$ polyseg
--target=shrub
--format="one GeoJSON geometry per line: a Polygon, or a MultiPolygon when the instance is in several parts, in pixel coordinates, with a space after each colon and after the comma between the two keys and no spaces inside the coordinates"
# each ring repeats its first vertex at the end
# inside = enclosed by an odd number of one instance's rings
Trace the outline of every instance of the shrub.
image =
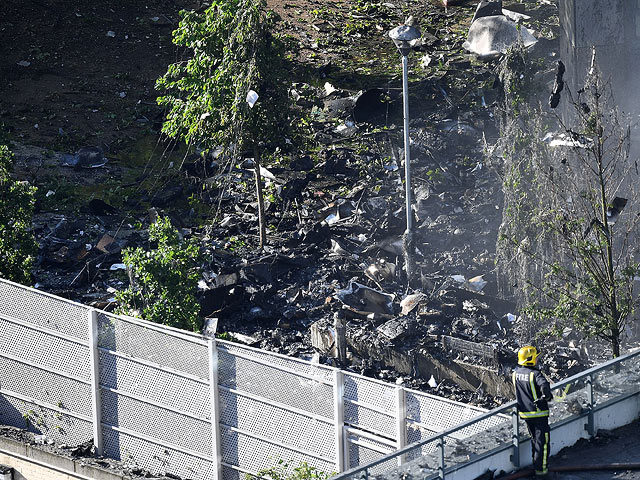
{"type": "Polygon", "coordinates": [[[290,470],[290,465],[281,460],[279,460],[276,466],[266,469],[264,469],[258,472],[258,476],[269,478],[273,480],[327,480],[335,474],[332,473],[327,473],[317,469],[316,467],[310,465],[306,462],[302,462],[296,467],[290,470]]]}
{"type": "Polygon", "coordinates": [[[181,240],[177,230],[172,225],[167,217],[158,219],[149,227],[149,241],[158,245],[147,251],[140,247],[134,249],[130,248],[123,250],[123,260],[127,267],[130,283],[128,289],[116,293],[116,299],[120,305],[117,312],[141,317],[147,320],[166,325],[198,332],[202,326],[198,315],[200,307],[196,299],[197,284],[199,279],[198,266],[200,255],[198,247],[194,241],[181,240]]]}
{"type": "Polygon", "coordinates": [[[6,145],[0,145],[0,276],[7,279],[21,283],[31,283],[31,271],[38,246],[31,230],[32,217],[35,204],[35,194],[36,188],[25,182],[15,180],[10,176],[13,169],[13,155],[6,145]]]}

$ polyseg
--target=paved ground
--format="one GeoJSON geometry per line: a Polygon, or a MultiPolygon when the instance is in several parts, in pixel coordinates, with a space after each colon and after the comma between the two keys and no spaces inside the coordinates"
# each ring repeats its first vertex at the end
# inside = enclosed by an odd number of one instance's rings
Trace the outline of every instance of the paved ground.
{"type": "MultiPolygon", "coordinates": [[[[572,447],[563,450],[557,455],[550,459],[550,470],[560,467],[574,466],[587,467],[591,465],[596,465],[618,463],[640,463],[640,420],[631,424],[613,431],[600,432],[590,441],[582,441],[572,447]]],[[[557,472],[552,474],[551,478],[559,480],[605,480],[609,479],[640,480],[640,470],[622,470],[557,472]]],[[[520,478],[536,478],[513,475],[501,478],[501,480],[520,478]]]]}
{"type": "MultiPolygon", "coordinates": [[[[561,452],[555,457],[551,459],[551,467],[621,463],[640,463],[640,422],[637,421],[629,425],[610,432],[600,432],[593,440],[582,442],[561,452]]],[[[567,480],[575,478],[593,480],[618,479],[640,479],[640,470],[619,470],[621,471],[582,472],[560,473],[557,478],[567,480]]]]}

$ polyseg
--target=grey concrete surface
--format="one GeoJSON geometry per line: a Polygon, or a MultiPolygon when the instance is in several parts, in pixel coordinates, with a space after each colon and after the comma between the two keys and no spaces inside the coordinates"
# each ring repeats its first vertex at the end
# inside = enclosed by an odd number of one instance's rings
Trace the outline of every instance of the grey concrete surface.
{"type": "MultiPolygon", "coordinates": [[[[565,466],[582,466],[617,463],[640,463],[640,420],[612,431],[600,432],[592,439],[580,441],[574,446],[564,449],[550,459],[549,464],[550,468],[565,466]]],[[[609,479],[640,480],[640,470],[612,470],[610,471],[590,471],[556,472],[551,478],[562,480],[604,480],[609,479]]]]}

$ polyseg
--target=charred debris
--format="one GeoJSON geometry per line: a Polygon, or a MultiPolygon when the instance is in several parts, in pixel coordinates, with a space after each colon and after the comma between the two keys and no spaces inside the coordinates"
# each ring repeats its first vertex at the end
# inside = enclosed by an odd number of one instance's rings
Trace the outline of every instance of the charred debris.
{"type": "MultiPolygon", "coordinates": [[[[460,52],[465,35],[450,28],[446,43],[441,32],[425,33],[423,51],[416,54],[416,62],[439,63],[411,85],[411,125],[416,262],[417,276],[409,284],[403,272],[402,237],[405,226],[401,102],[398,78],[357,91],[319,74],[319,86],[303,83],[292,84],[289,94],[299,107],[309,111],[308,121],[316,147],[313,151],[270,166],[263,172],[269,230],[267,247],[257,252],[256,197],[245,185],[253,181],[251,158],[233,167],[215,155],[186,154],[183,161],[166,161],[163,182],[141,183],[150,175],[133,178],[130,186],[138,191],[117,204],[95,189],[90,198],[80,198],[72,211],[57,209],[55,189],[43,193],[34,226],[40,245],[35,287],[108,310],[114,309],[114,293],[126,286],[127,277],[121,254],[123,247],[147,246],[146,227],[159,215],[169,216],[182,235],[199,237],[209,259],[203,266],[198,292],[205,332],[264,349],[338,366],[381,379],[488,407],[511,395],[503,374],[512,364],[517,341],[512,329],[517,313],[514,305],[498,296],[494,268],[496,236],[501,219],[501,187],[498,175],[484,164],[484,143],[496,134],[492,106],[497,96],[492,65],[460,52]]],[[[112,153],[99,148],[78,150],[75,154],[43,154],[42,150],[25,147],[14,152],[27,174],[43,163],[84,184],[123,174],[127,167],[112,153]]],[[[572,332],[567,331],[554,356],[543,359],[552,376],[566,375],[590,362],[586,351],[575,346],[572,332]]],[[[542,55],[549,55],[551,41],[541,42],[542,55]]],[[[457,12],[437,13],[443,21],[457,12]]]]}

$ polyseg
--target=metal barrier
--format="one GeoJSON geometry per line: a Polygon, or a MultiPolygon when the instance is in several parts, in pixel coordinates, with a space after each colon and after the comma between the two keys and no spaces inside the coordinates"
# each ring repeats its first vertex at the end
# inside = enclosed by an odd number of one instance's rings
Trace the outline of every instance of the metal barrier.
{"type": "MultiPolygon", "coordinates": [[[[160,474],[167,472],[193,479],[239,480],[284,461],[294,466],[303,461],[325,472],[338,472],[382,458],[391,452],[481,414],[486,410],[320,365],[128,317],[110,314],[5,280],[0,281],[0,423],[27,428],[59,443],[80,444],[91,439],[101,453],[160,474]]],[[[462,439],[481,430],[499,426],[505,418],[493,416],[469,428],[454,431],[451,438],[462,439]]],[[[410,454],[401,460],[411,461],[410,454]]]]}
{"type": "MultiPolygon", "coordinates": [[[[523,421],[519,419],[514,400],[500,407],[373,461],[367,465],[357,467],[333,477],[334,480],[382,478],[389,479],[470,479],[482,474],[488,468],[507,470],[531,463],[530,450],[521,448],[523,443],[529,443],[528,437],[520,433],[526,430],[523,421]],[[398,467],[400,459],[413,459],[398,467]]],[[[580,438],[591,436],[599,428],[616,428],[637,419],[640,413],[640,349],[585,371],[553,385],[555,401],[551,405],[552,453],[572,444],[580,438]]]]}

